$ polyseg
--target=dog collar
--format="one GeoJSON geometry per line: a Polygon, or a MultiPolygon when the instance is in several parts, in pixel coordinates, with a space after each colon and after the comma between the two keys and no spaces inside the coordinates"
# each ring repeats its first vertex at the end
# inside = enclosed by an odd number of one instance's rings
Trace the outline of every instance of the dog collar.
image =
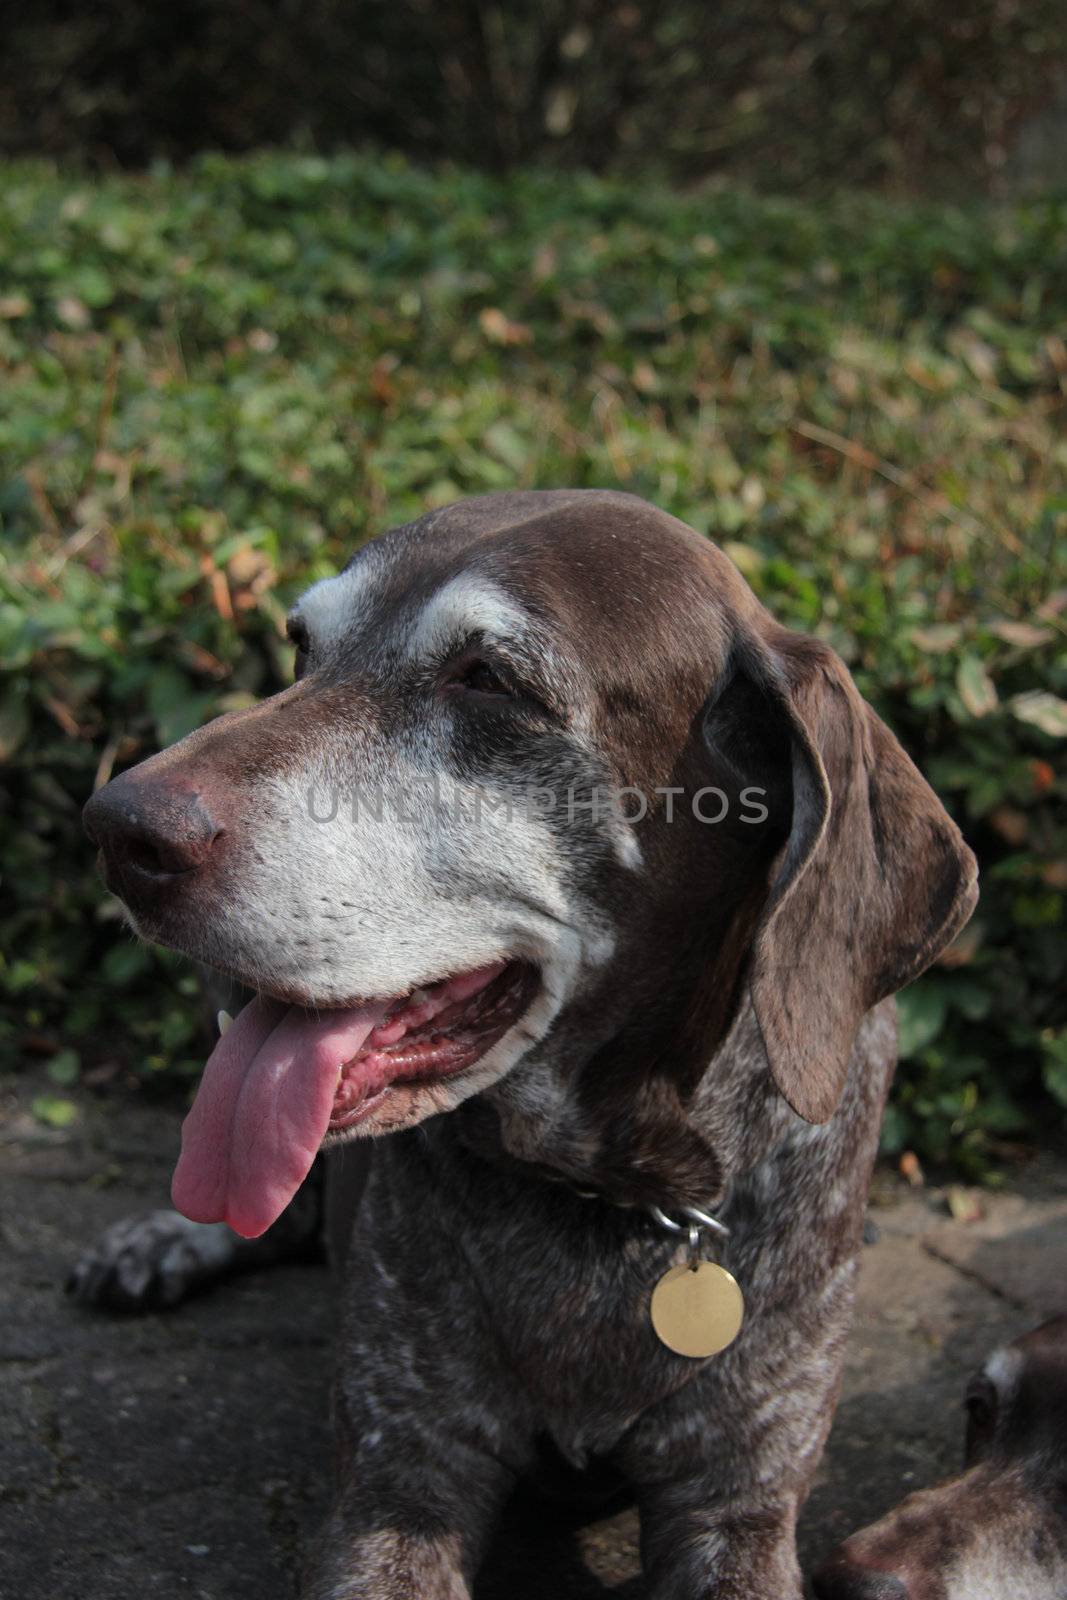
{"type": "Polygon", "coordinates": [[[558,1179],[567,1186],[576,1197],[586,1200],[606,1202],[621,1210],[641,1209],[661,1228],[674,1234],[688,1233],[691,1250],[697,1248],[701,1231],[707,1230],[724,1239],[729,1236],[729,1228],[707,1210],[693,1206],[681,1206],[677,1209],[684,1220],[680,1221],[670,1215],[658,1205],[647,1205],[639,1207],[636,1202],[622,1202],[595,1190],[579,1188],[567,1179],[558,1179]]]}
{"type": "Polygon", "coordinates": [[[729,1236],[728,1228],[710,1213],[692,1205],[681,1207],[681,1222],[655,1206],[648,1208],[654,1221],[669,1232],[688,1235],[687,1260],[668,1269],[654,1286],[649,1303],[650,1321],[660,1342],[677,1354],[700,1359],[718,1354],[730,1345],[740,1332],[744,1316],[743,1292],[730,1272],[717,1261],[700,1258],[705,1232],[721,1241],[729,1236]]]}
{"type": "Polygon", "coordinates": [[[701,1233],[706,1230],[723,1239],[729,1236],[729,1229],[715,1216],[699,1207],[683,1206],[679,1208],[684,1221],[678,1221],[658,1206],[653,1205],[646,1208],[647,1212],[660,1227],[674,1234],[688,1233],[690,1250],[695,1252],[699,1246],[701,1233]]]}
{"type": "MultiPolygon", "coordinates": [[[[658,1340],[675,1354],[703,1360],[726,1349],[740,1333],[745,1312],[743,1292],[731,1273],[717,1261],[701,1259],[705,1233],[722,1242],[729,1236],[729,1228],[710,1212],[695,1206],[680,1206],[677,1218],[655,1204],[643,1208],[657,1226],[673,1235],[687,1235],[687,1259],[670,1267],[654,1284],[649,1303],[649,1317],[658,1340]]],[[[579,1197],[589,1200],[604,1200],[610,1197],[569,1185],[579,1197]]],[[[635,1209],[617,1201],[608,1201],[621,1209],[635,1209]]]]}

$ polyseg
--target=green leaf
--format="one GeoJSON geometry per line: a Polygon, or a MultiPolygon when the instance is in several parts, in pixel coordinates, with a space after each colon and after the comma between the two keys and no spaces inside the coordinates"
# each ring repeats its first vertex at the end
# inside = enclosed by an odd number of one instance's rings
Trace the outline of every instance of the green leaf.
{"type": "Polygon", "coordinates": [[[1057,1100],[1060,1105],[1067,1109],[1067,1061],[1058,1061],[1048,1060],[1043,1064],[1042,1075],[1044,1084],[1049,1093],[1057,1100]]]}
{"type": "Polygon", "coordinates": [[[88,306],[99,308],[110,303],[114,296],[113,286],[107,276],[97,267],[90,265],[84,267],[77,272],[73,280],[73,287],[78,295],[88,306]]]}
{"type": "Polygon", "coordinates": [[[1047,1090],[1060,1105],[1067,1108],[1067,1028],[1057,1032],[1047,1031],[1042,1038],[1042,1051],[1044,1058],[1042,1070],[1042,1079],[1047,1090]]]}
{"type": "Polygon", "coordinates": [[[891,1104],[886,1109],[881,1132],[881,1148],[886,1154],[893,1155],[904,1149],[909,1137],[909,1126],[907,1117],[901,1109],[891,1104]]]}
{"type": "Polygon", "coordinates": [[[956,686],[962,702],[970,716],[978,719],[986,716],[998,706],[998,697],[995,685],[980,660],[972,655],[965,655],[958,665],[956,675],[956,686]]]}
{"type": "Polygon", "coordinates": [[[148,705],[154,720],[158,742],[164,747],[179,740],[200,725],[205,709],[209,702],[208,697],[195,693],[187,677],[169,664],[163,664],[153,669],[148,684],[148,705]]]}
{"type": "Polygon", "coordinates": [[[952,1007],[972,1021],[982,1021],[989,1013],[993,1001],[988,987],[962,977],[955,977],[946,987],[946,995],[952,1007]]]}
{"type": "Polygon", "coordinates": [[[54,1129],[64,1129],[77,1120],[79,1113],[76,1104],[68,1099],[50,1095],[43,1095],[35,1097],[31,1104],[32,1114],[41,1122],[54,1129]]]}
{"type": "Polygon", "coordinates": [[[4,986],[9,994],[17,994],[37,984],[40,974],[37,964],[26,960],[14,960],[3,974],[4,986]]]}
{"type": "Polygon", "coordinates": [[[1067,701],[1049,692],[1041,691],[1030,691],[1013,697],[1009,703],[1012,714],[1020,721],[1035,727],[1054,738],[1067,737],[1067,701]]]}
{"type": "Polygon", "coordinates": [[[531,449],[513,426],[506,422],[502,421],[492,425],[486,432],[485,441],[491,453],[507,466],[519,477],[530,460],[531,449]]]}
{"type": "Polygon", "coordinates": [[[22,744],[30,731],[31,717],[24,688],[20,684],[7,690],[0,699],[0,761],[9,760],[22,744]]]}
{"type": "Polygon", "coordinates": [[[77,1052],[71,1049],[63,1049],[56,1053],[48,1062],[46,1070],[49,1078],[54,1082],[65,1087],[70,1085],[78,1079],[80,1071],[80,1058],[77,1052]]]}
{"type": "Polygon", "coordinates": [[[898,996],[899,1025],[899,1051],[902,1058],[914,1057],[935,1039],[943,1027],[948,1006],[948,993],[944,985],[936,979],[929,978],[917,982],[898,996]]]}
{"type": "Polygon", "coordinates": [[[115,946],[107,952],[101,965],[101,974],[106,981],[120,987],[144,973],[151,966],[151,956],[146,947],[138,943],[122,943],[115,946]]]}

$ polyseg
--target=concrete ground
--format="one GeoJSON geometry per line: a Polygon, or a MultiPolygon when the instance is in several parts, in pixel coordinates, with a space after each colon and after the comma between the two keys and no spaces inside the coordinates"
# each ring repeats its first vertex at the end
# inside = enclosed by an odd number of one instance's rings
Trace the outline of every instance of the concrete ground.
{"type": "MultiPolygon", "coordinates": [[[[28,1113],[29,1100],[45,1086],[22,1077],[0,1085],[0,1418],[0,1592],[26,1600],[142,1600],[150,1594],[217,1600],[262,1600],[294,1593],[304,1543],[323,1507],[332,1465],[327,1408],[333,1311],[326,1268],[292,1267],[247,1277],[166,1315],[129,1319],[81,1312],[64,1300],[60,1286],[71,1260],[104,1226],[133,1209],[164,1203],[177,1137],[178,1113],[134,1102],[81,1100],[79,1120],[62,1134],[44,1131],[28,1113]]],[[[982,1217],[954,1221],[942,1195],[881,1181],[871,1215],[879,1238],[865,1249],[859,1312],[851,1342],[843,1399],[800,1537],[805,1565],[911,1491],[956,1469],[961,1449],[961,1399],[966,1377],[991,1347],[1067,1306],[1067,1162],[1044,1158],[1028,1168],[1013,1192],[982,1197],[982,1217]]],[[[632,1512],[578,1531],[516,1507],[508,1518],[476,1600],[590,1600],[609,1594],[639,1600],[632,1512]]]]}

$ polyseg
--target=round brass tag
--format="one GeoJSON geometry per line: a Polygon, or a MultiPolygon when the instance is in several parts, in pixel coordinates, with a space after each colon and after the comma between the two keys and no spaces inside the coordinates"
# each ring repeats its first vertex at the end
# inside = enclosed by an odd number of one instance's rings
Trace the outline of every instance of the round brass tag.
{"type": "Polygon", "coordinates": [[[744,1312],[744,1301],[740,1287],[730,1273],[716,1263],[702,1261],[694,1268],[686,1264],[671,1268],[660,1279],[653,1290],[650,1310],[653,1327],[661,1342],[678,1354],[698,1358],[717,1354],[731,1344],[741,1329],[744,1312]]]}

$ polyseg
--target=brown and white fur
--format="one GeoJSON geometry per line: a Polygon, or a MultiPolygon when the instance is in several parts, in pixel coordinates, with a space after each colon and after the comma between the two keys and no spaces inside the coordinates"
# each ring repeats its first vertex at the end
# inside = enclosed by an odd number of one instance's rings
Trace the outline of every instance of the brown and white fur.
{"type": "Polygon", "coordinates": [[[992,1353],[967,1389],[965,1472],[933,1488],[917,1492],[876,1523],[851,1536],[816,1573],[815,1588],[820,1600],[1063,1600],[1067,1593],[1067,1317],[1062,1315],[992,1353]]]}
{"type": "MultiPolygon", "coordinates": [[[[493,495],[440,509],[373,542],[295,608],[300,680],[257,708],[225,716],[106,786],[87,807],[87,824],[138,930],[269,994],[313,1008],[397,993],[501,959],[535,974],[525,1011],[466,1073],[437,1082],[396,1085],[358,1132],[380,1135],[351,1251],[336,1396],[341,1468],[336,1501],[307,1578],[307,1600],[463,1600],[504,1497],[551,1454],[573,1467],[605,1466],[637,1496],[649,1593],[656,1600],[797,1600],[801,1592],[793,1529],[834,1412],[878,1124],[895,1060],[894,991],[921,972],[964,924],[976,900],[974,860],[936,798],[828,646],[779,627],[719,550],[677,521],[627,494],[562,491],[493,495]],[[649,1215],[652,1206],[711,1208],[730,1231],[717,1254],[742,1285],[748,1306],[743,1333],[724,1353],[704,1361],[672,1354],[650,1328],[649,1293],[680,1247],[649,1215]],[[403,797],[379,825],[342,804],[332,823],[312,821],[306,797],[359,788],[403,797]],[[691,800],[711,788],[727,798],[723,821],[701,821],[691,800]]],[[[194,1225],[156,1214],[165,1242],[125,1256],[147,1283],[168,1250],[196,1258],[194,1225]]],[[[75,1280],[87,1299],[116,1275],[107,1247],[75,1280]]]]}

